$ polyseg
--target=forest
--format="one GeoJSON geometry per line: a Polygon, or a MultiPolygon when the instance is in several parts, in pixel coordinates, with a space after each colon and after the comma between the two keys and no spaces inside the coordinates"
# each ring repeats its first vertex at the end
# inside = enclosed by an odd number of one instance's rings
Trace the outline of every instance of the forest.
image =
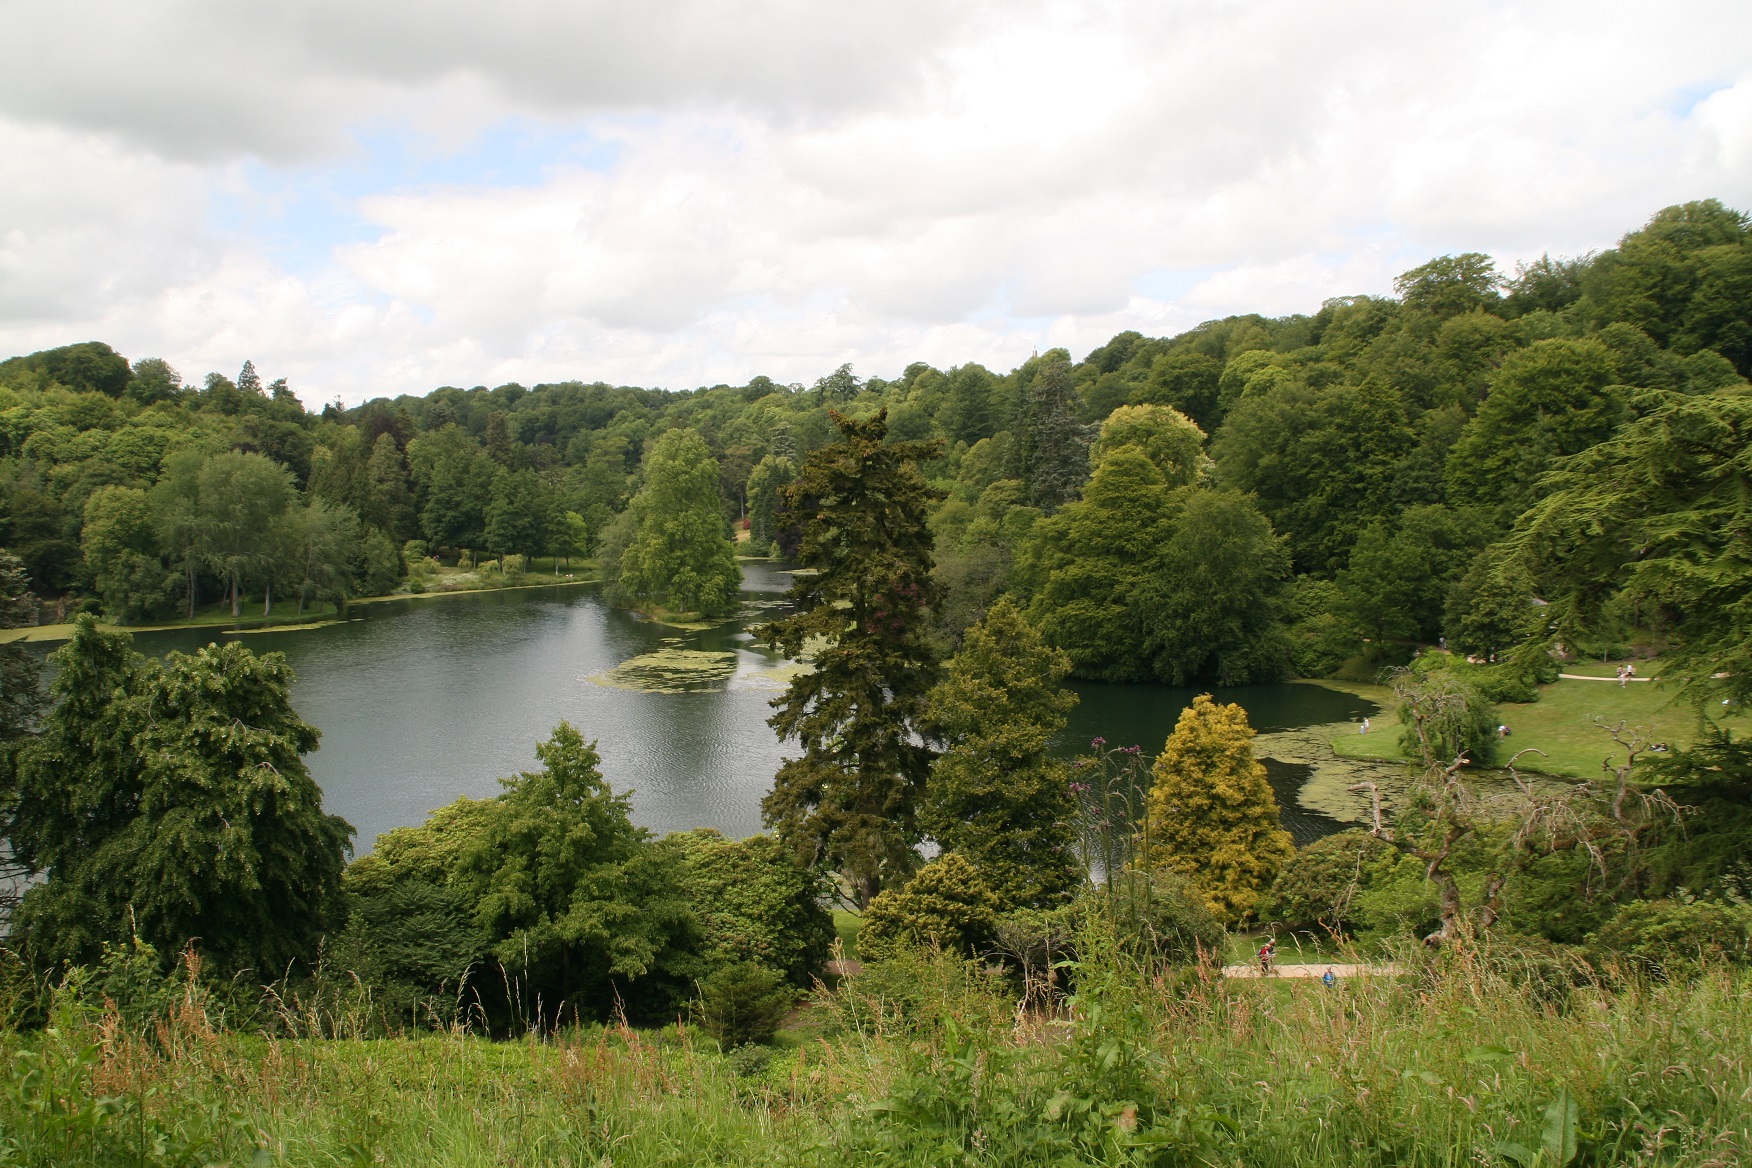
{"type": "Polygon", "coordinates": [[[1747,1016],[1752,936],[1752,747],[1739,735],[1752,668],[1752,218],[1710,200],[1664,209],[1609,250],[1499,271],[1484,254],[1444,255],[1399,276],[1393,297],[1339,297],[1310,315],[1228,317],[1167,339],[1123,333],[1081,358],[1052,349],[1009,371],[913,364],[892,382],[842,366],[810,385],[754,381],[684,391],[576,383],[457,388],[313,411],[251,366],[189,385],[167,363],[84,342],[0,362],[0,625],[69,624],[51,675],[18,642],[0,645],[0,808],[14,880],[0,974],[13,1082],[0,1088],[0,1153],[18,1163],[720,1162],[1228,1164],[1731,1163],[1752,1152],[1747,1016]],[[307,620],[457,579],[512,585],[577,558],[616,604],[666,616],[720,617],[737,607],[740,555],[798,568],[788,604],[757,635],[803,669],[773,703],[772,728],[793,748],[762,807],[770,835],[650,834],[604,777],[591,728],[560,724],[495,798],[457,800],[358,854],[303,763],[320,734],[294,710],[285,660],[232,642],[152,659],[126,627],[287,610],[307,620]],[[1228,686],[1298,677],[1385,683],[1393,695],[1410,792],[1360,827],[1296,848],[1228,686]],[[1660,660],[1665,691],[1696,720],[1694,742],[1673,750],[1626,723],[1593,726],[1606,766],[1594,782],[1552,783],[1499,732],[1498,703],[1527,701],[1581,658],[1660,660]],[[1166,743],[1052,754],[1073,703],[1067,678],[1200,686],[1166,743]],[[1219,977],[1265,930],[1376,971],[1332,988],[1219,977]],[[510,1126],[499,1080],[543,1083],[532,1117],[510,1126]]]}

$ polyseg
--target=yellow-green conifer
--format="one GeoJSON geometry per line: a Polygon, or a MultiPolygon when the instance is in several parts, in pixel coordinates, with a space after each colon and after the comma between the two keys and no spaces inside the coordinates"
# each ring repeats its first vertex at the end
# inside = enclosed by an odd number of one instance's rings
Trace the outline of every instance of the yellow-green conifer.
{"type": "Polygon", "coordinates": [[[1232,923],[1247,918],[1264,890],[1294,854],[1292,837],[1281,827],[1277,802],[1267,781],[1265,768],[1253,756],[1251,742],[1254,734],[1240,705],[1218,704],[1206,693],[1183,711],[1154,768],[1154,782],[1148,804],[1148,865],[1173,869],[1187,876],[1217,918],[1232,923]]]}

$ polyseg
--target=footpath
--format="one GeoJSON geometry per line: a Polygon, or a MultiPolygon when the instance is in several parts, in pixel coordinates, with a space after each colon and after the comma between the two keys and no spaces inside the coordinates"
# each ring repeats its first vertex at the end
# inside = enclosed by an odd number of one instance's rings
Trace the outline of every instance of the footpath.
{"type": "Polygon", "coordinates": [[[1223,977],[1245,979],[1262,977],[1320,979],[1329,969],[1337,979],[1365,976],[1396,976],[1403,972],[1400,966],[1388,964],[1371,965],[1355,964],[1275,964],[1269,975],[1263,974],[1257,963],[1226,965],[1221,970],[1223,977]]]}

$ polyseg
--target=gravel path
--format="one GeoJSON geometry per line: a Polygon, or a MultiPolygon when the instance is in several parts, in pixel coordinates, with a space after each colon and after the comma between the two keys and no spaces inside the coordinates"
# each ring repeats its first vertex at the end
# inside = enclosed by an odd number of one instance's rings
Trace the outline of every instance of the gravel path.
{"type": "MultiPolygon", "coordinates": [[[[1365,976],[1393,976],[1402,973],[1401,967],[1393,965],[1333,964],[1274,964],[1270,977],[1321,979],[1328,969],[1338,978],[1365,976]]],[[[1234,978],[1260,978],[1262,974],[1258,964],[1231,964],[1222,968],[1222,976],[1234,978]]]]}

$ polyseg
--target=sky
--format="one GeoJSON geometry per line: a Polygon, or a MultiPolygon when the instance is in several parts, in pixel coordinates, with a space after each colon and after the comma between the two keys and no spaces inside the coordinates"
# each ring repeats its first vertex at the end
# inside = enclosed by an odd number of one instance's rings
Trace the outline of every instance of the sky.
{"type": "Polygon", "coordinates": [[[808,383],[841,364],[891,378],[912,361],[1011,368],[1035,350],[1064,345],[1078,357],[1124,328],[1164,336],[1233,312],[1311,312],[1330,296],[1390,292],[1394,275],[1439,254],[1483,250],[1500,265],[1604,248],[1667,204],[1710,196],[1752,210],[1752,3],[1143,0],[1066,4],[1031,0],[496,0],[0,0],[0,333],[0,356],[98,338],[133,358],[163,356],[192,380],[251,361],[313,404],[468,385],[577,379],[682,388],[768,377],[808,383]]]}

